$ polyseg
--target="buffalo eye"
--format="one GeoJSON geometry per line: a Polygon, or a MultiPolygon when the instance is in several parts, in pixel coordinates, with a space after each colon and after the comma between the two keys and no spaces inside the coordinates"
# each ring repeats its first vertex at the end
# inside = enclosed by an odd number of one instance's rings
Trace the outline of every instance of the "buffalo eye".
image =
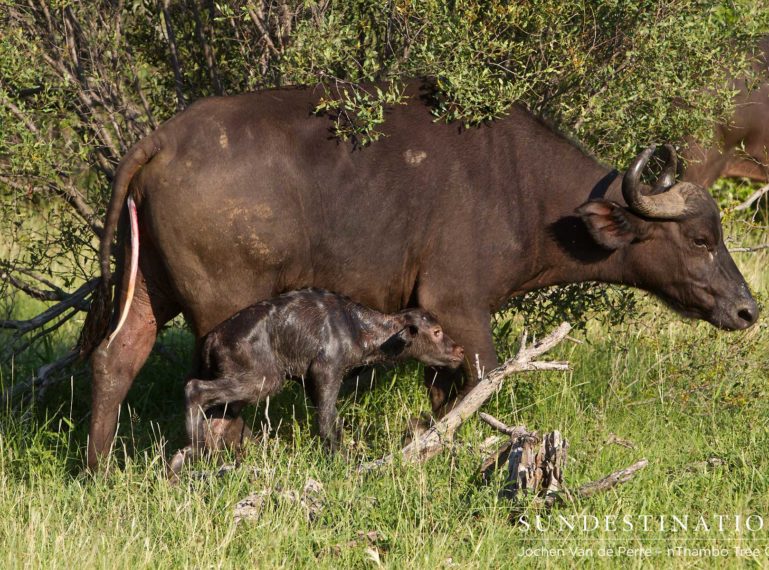
{"type": "Polygon", "coordinates": [[[698,237],[693,240],[693,242],[696,247],[705,248],[708,250],[712,249],[711,248],[707,239],[703,237],[698,237]]]}

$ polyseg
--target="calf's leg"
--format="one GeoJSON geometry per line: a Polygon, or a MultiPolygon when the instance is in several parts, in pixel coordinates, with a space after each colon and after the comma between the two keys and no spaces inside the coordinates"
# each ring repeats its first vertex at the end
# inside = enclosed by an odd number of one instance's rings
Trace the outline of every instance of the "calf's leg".
{"type": "Polygon", "coordinates": [[[341,431],[337,421],[337,413],[336,404],[343,378],[340,372],[324,364],[315,363],[311,366],[310,373],[312,380],[311,396],[316,407],[318,430],[325,445],[330,451],[335,452],[341,442],[341,431]]]}
{"type": "Polygon", "coordinates": [[[256,403],[276,392],[282,384],[283,378],[264,375],[259,380],[222,377],[211,380],[190,379],[185,386],[186,412],[186,428],[190,442],[189,446],[179,451],[171,460],[169,468],[172,473],[178,474],[185,463],[200,456],[205,452],[210,452],[229,447],[239,447],[244,437],[248,437],[251,433],[244,425],[239,413],[247,403],[256,403]],[[214,415],[222,417],[209,417],[210,412],[217,407],[223,408],[214,415]]]}

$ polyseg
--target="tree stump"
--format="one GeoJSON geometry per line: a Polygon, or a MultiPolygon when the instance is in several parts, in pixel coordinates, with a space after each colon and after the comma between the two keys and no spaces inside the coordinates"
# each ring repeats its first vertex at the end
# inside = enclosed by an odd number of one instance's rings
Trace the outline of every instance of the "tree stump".
{"type": "Polygon", "coordinates": [[[514,500],[526,495],[534,495],[538,498],[543,499],[546,506],[550,507],[559,499],[586,498],[627,482],[640,470],[648,465],[647,459],[642,459],[626,468],[610,474],[599,480],[586,483],[571,492],[564,484],[564,472],[567,458],[568,442],[558,430],[540,436],[537,431],[529,432],[525,426],[509,426],[488,414],[480,412],[480,419],[497,430],[510,436],[495,453],[485,459],[480,468],[484,481],[490,484],[494,471],[507,461],[508,465],[508,474],[506,483],[500,492],[500,497],[514,500]]]}
{"type": "Polygon", "coordinates": [[[508,461],[508,484],[501,490],[501,495],[506,498],[516,499],[520,493],[525,494],[533,494],[543,498],[547,501],[552,501],[560,492],[564,491],[563,478],[567,455],[568,443],[558,430],[540,436],[537,432],[526,433],[517,437],[513,442],[508,461]]]}

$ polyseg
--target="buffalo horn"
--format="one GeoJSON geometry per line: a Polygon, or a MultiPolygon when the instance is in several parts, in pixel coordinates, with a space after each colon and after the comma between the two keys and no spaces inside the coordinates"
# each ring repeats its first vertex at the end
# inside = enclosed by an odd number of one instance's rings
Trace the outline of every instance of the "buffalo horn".
{"type": "Polygon", "coordinates": [[[642,190],[645,186],[640,181],[641,174],[655,150],[657,146],[650,146],[638,155],[633,161],[623,177],[622,188],[623,197],[632,211],[649,218],[672,219],[680,218],[687,213],[686,197],[681,191],[681,185],[674,185],[677,162],[675,151],[671,145],[666,145],[667,161],[662,173],[654,186],[654,190],[662,192],[658,194],[645,195],[642,190]]]}

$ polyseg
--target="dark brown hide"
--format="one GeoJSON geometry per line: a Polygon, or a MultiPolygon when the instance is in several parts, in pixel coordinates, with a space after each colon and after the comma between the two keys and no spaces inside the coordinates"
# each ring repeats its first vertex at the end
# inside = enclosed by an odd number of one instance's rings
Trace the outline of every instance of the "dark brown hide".
{"type": "MultiPolygon", "coordinates": [[[[159,326],[182,311],[199,339],[239,309],[286,291],[314,286],[340,292],[363,304],[388,313],[413,305],[434,312],[449,335],[490,371],[497,362],[489,324],[491,314],[509,298],[540,287],[593,280],[631,285],[654,292],[683,314],[700,318],[726,329],[746,328],[756,320],[757,310],[744,281],[723,244],[717,206],[707,194],[695,214],[676,220],[653,220],[629,211],[621,195],[621,179],[517,105],[507,117],[471,130],[436,121],[429,108],[430,84],[415,82],[407,86],[408,103],[387,110],[383,138],[363,150],[341,142],[331,134],[332,119],[312,114],[322,90],[295,88],[200,100],[132,148],[119,170],[108,215],[102,259],[105,275],[109,269],[109,238],[125,201],[127,175],[138,209],[142,237],[136,295],[123,328],[108,348],[103,341],[93,353],[93,411],[89,444],[89,465],[95,467],[112,443],[119,406],[152,345],[159,326]],[[576,212],[590,198],[590,211],[576,212]]],[[[426,375],[433,411],[439,415],[473,384],[458,374],[430,369],[426,375]]],[[[124,285],[116,298],[124,303],[124,285]]]]}
{"type": "Polygon", "coordinates": [[[715,135],[715,144],[707,148],[692,140],[684,155],[688,162],[684,179],[706,187],[710,186],[720,177],[744,177],[763,182],[769,182],[769,36],[765,36],[760,42],[755,65],[761,82],[757,85],[749,85],[743,78],[734,82],[734,87],[740,91],[735,98],[735,109],[733,115],[728,122],[717,127],[715,135]]]}

